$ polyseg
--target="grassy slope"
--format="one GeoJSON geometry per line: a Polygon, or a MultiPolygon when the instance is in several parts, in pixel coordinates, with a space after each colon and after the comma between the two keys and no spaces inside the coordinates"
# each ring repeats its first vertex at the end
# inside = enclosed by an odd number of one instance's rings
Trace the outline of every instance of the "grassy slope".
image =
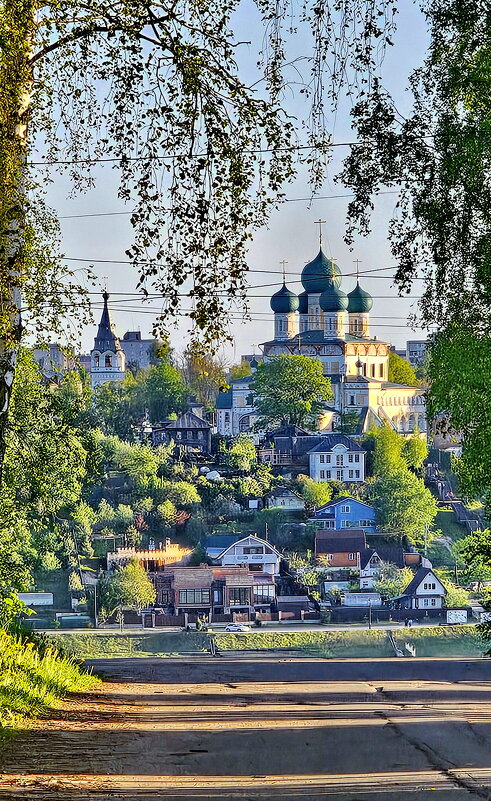
{"type": "Polygon", "coordinates": [[[30,642],[24,642],[0,630],[0,729],[16,725],[24,717],[32,717],[55,706],[58,700],[69,692],[83,690],[97,683],[97,679],[89,674],[82,672],[72,659],[63,656],[48,647],[42,653],[30,642]]]}
{"type": "MultiPolygon", "coordinates": [[[[215,636],[219,650],[260,650],[265,649],[292,650],[309,655],[344,658],[393,656],[393,652],[389,645],[384,631],[376,630],[331,631],[327,630],[296,632],[270,632],[266,629],[242,634],[220,633],[215,636]]],[[[206,634],[193,632],[159,633],[105,634],[52,634],[49,639],[58,640],[80,658],[122,657],[127,656],[168,656],[173,654],[206,651],[210,640],[206,634]]],[[[401,647],[407,642],[415,646],[418,656],[481,656],[486,648],[474,626],[407,628],[394,628],[394,637],[401,647]]]]}

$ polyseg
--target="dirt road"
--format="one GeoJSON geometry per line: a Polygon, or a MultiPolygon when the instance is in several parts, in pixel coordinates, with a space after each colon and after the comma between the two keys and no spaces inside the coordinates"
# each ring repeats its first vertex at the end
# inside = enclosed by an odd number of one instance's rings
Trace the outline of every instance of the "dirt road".
{"type": "Polygon", "coordinates": [[[314,801],[418,801],[431,798],[446,801],[491,800],[491,662],[487,660],[315,660],[237,654],[214,659],[208,656],[161,659],[96,660],[94,667],[108,679],[101,689],[69,700],[64,708],[10,741],[1,753],[0,798],[81,801],[89,799],[205,799],[216,801],[227,799],[310,799],[314,801]]]}

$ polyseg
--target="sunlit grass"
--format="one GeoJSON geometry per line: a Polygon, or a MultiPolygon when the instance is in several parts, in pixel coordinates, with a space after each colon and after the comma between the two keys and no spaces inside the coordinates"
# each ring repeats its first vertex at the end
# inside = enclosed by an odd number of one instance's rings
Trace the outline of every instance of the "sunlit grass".
{"type": "Polygon", "coordinates": [[[26,641],[0,630],[0,729],[18,725],[23,718],[35,716],[55,706],[60,698],[71,692],[85,690],[97,684],[98,679],[82,670],[73,659],[62,655],[50,647],[40,648],[32,642],[26,641]]]}

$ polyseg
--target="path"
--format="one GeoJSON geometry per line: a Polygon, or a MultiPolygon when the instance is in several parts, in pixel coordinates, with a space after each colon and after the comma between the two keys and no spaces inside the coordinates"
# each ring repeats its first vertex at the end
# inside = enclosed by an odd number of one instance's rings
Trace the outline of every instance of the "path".
{"type": "Polygon", "coordinates": [[[190,799],[249,799],[333,801],[418,801],[430,799],[445,801],[491,800],[491,662],[483,659],[325,660],[234,654],[213,659],[207,655],[181,658],[96,660],[93,665],[109,679],[102,689],[68,701],[64,708],[5,745],[1,759],[0,800],[51,801],[190,799]]]}

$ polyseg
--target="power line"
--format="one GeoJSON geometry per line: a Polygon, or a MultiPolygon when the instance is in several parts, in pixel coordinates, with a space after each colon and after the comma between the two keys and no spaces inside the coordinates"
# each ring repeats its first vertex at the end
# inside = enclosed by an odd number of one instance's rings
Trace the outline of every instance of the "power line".
{"type": "MultiPolygon", "coordinates": [[[[28,162],[28,166],[47,166],[60,165],[64,166],[81,164],[104,163],[122,163],[144,161],[165,161],[177,159],[194,159],[207,158],[208,154],[206,152],[188,155],[183,153],[175,154],[136,156],[128,156],[124,154],[120,156],[108,157],[56,160],[34,161],[28,162]]],[[[298,152],[308,150],[315,150],[319,147],[315,145],[292,145],[282,147],[249,149],[251,150],[243,149],[242,153],[251,155],[272,154],[280,152],[298,152]]],[[[362,146],[366,143],[361,142],[341,142],[337,143],[331,143],[326,147],[330,148],[341,147],[362,146]]]]}
{"type": "MultiPolygon", "coordinates": [[[[126,211],[122,212],[109,212],[78,214],[60,216],[56,219],[76,219],[102,217],[119,216],[129,216],[133,214],[133,211],[126,211]]],[[[313,196],[306,198],[284,198],[282,202],[309,202],[321,200],[354,197],[355,193],[348,193],[326,196],[313,196]]],[[[399,194],[399,190],[382,190],[380,191],[371,193],[371,196],[375,196],[393,194],[399,194]]]]}
{"type": "MultiPolygon", "coordinates": [[[[131,260],[103,259],[93,259],[63,256],[62,261],[73,261],[82,263],[95,264],[137,265],[146,265],[154,267],[167,267],[160,263],[153,263],[151,259],[130,261],[131,260]]],[[[369,270],[359,271],[358,275],[368,276],[374,278],[391,278],[395,276],[377,276],[371,274],[384,271],[394,270],[394,266],[389,266],[370,269],[369,270]]],[[[252,268],[246,268],[245,274],[251,273],[271,275],[283,275],[283,271],[271,270],[263,270],[252,268]]],[[[323,272],[318,274],[309,274],[309,281],[315,278],[327,278],[323,272]]],[[[349,272],[341,274],[341,278],[348,277],[357,277],[357,272],[349,272]]],[[[285,275],[299,275],[299,270],[294,271],[286,271],[285,275]]],[[[301,279],[288,281],[291,283],[300,283],[301,279]]],[[[423,280],[422,276],[417,278],[423,280]]],[[[277,284],[270,284],[272,286],[277,284]]]]}

